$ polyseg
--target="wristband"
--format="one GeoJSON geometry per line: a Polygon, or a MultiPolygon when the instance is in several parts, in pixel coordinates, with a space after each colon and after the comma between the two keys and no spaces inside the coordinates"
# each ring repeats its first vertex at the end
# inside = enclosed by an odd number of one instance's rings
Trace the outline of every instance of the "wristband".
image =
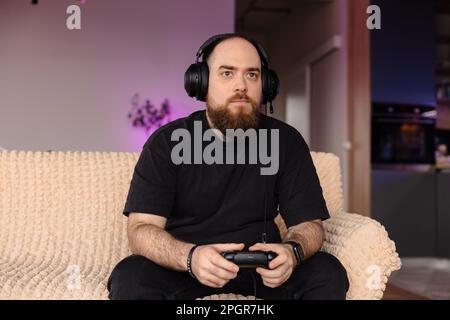
{"type": "Polygon", "coordinates": [[[191,277],[196,278],[196,277],[192,271],[192,256],[194,251],[198,246],[199,245],[194,245],[190,250],[188,254],[187,261],[187,270],[191,277]]]}

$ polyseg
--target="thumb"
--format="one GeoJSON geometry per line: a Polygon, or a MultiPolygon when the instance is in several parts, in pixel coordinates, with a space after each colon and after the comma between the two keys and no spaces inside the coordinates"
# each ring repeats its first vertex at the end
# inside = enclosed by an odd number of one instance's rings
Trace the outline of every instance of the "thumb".
{"type": "Polygon", "coordinates": [[[244,248],[244,244],[242,243],[219,243],[221,244],[216,244],[212,245],[214,248],[220,252],[238,250],[236,251],[241,250],[244,248]]]}

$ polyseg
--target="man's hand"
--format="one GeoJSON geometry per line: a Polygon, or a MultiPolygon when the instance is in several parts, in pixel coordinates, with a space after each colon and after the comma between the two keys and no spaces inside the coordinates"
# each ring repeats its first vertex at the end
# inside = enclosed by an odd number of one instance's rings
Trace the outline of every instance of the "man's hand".
{"type": "Polygon", "coordinates": [[[243,243],[238,244],[234,243],[228,243],[224,244],[218,244],[197,246],[192,255],[192,271],[201,284],[216,288],[221,288],[232,279],[236,277],[239,270],[239,267],[235,264],[225,259],[221,254],[222,252],[236,250],[241,251],[244,247],[243,243]]]}
{"type": "Polygon", "coordinates": [[[290,244],[272,243],[257,243],[249,248],[250,251],[254,251],[258,250],[265,251],[272,251],[278,254],[276,258],[269,263],[269,269],[262,268],[258,267],[256,270],[261,276],[263,280],[264,285],[271,288],[275,288],[281,285],[289,279],[296,265],[296,259],[290,244]]]}

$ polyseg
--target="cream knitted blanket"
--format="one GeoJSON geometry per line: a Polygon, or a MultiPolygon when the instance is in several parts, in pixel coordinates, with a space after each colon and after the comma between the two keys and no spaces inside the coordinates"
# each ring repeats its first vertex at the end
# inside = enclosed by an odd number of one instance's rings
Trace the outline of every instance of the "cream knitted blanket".
{"type": "MultiPolygon", "coordinates": [[[[0,156],[0,299],[107,299],[106,282],[110,273],[118,261],[130,254],[127,243],[126,226],[127,221],[122,212],[138,153],[90,152],[47,152],[1,151],[0,156]]],[[[334,217],[326,222],[327,239],[323,249],[337,256],[348,270],[351,285],[347,298],[381,298],[387,278],[391,272],[400,266],[394,245],[380,225],[370,219],[356,215],[342,213],[342,189],[338,158],[331,154],[312,153],[328,208],[334,217]],[[368,288],[366,269],[373,263],[381,269],[381,284],[374,289],[368,288]]]]}

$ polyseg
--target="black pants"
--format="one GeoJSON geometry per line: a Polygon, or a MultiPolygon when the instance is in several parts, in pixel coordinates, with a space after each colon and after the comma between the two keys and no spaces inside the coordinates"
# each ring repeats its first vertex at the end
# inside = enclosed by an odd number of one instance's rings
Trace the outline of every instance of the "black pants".
{"type": "Polygon", "coordinates": [[[281,286],[277,288],[269,288],[264,285],[260,276],[254,269],[241,269],[236,278],[231,280],[222,288],[212,288],[201,284],[197,279],[191,278],[187,272],[177,272],[162,267],[142,256],[134,255],[128,257],[119,262],[112,272],[108,281],[109,298],[113,300],[118,299],[122,300],[129,299],[149,299],[153,300],[168,299],[193,299],[213,294],[226,293],[232,293],[246,295],[255,295],[255,286],[257,298],[270,299],[287,299],[291,300],[308,299],[344,299],[349,286],[346,271],[337,258],[324,252],[318,252],[295,269],[290,278],[281,286]]]}

